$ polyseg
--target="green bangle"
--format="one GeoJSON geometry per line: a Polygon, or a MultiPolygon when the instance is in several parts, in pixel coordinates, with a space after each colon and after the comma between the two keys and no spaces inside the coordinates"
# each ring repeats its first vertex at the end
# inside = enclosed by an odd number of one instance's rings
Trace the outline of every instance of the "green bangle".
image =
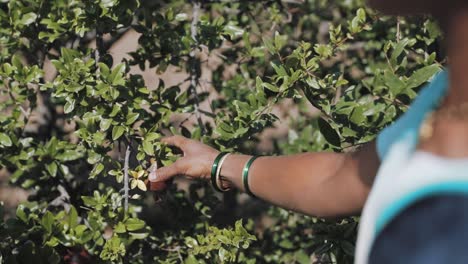
{"type": "Polygon", "coordinates": [[[245,192],[254,198],[258,198],[251,192],[248,182],[248,180],[249,170],[252,164],[259,156],[254,156],[250,158],[246,164],[243,169],[242,178],[244,188],[245,192]]]}
{"type": "Polygon", "coordinates": [[[217,184],[216,178],[216,174],[220,160],[226,155],[229,154],[226,152],[222,152],[218,154],[214,161],[211,171],[211,183],[214,189],[219,192],[222,192],[219,188],[217,184]]]}

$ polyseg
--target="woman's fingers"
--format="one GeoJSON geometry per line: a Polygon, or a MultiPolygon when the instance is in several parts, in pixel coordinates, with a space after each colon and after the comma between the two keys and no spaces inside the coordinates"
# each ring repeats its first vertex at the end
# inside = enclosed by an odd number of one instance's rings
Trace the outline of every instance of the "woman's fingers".
{"type": "Polygon", "coordinates": [[[162,142],[170,146],[174,146],[184,151],[184,148],[188,140],[188,139],[182,136],[174,135],[176,136],[171,136],[162,138],[161,141],[162,142]]]}
{"type": "Polygon", "coordinates": [[[164,167],[160,168],[154,172],[151,172],[148,177],[151,182],[156,182],[165,181],[177,175],[181,175],[185,174],[185,171],[184,162],[182,158],[171,165],[164,167]]]}

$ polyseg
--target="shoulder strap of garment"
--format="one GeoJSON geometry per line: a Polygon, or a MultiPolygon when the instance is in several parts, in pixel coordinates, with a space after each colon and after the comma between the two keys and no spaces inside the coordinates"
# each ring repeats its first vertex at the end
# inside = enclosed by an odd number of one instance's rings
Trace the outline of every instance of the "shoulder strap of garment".
{"type": "MultiPolygon", "coordinates": [[[[400,140],[401,136],[404,134],[410,133],[417,137],[421,123],[422,123],[427,113],[434,110],[438,105],[440,101],[445,95],[448,89],[448,71],[440,71],[426,87],[424,87],[418,96],[413,102],[407,112],[404,114],[392,124],[381,131],[377,138],[377,151],[380,159],[383,160],[386,156],[390,148],[396,141],[400,140]]],[[[416,148],[417,141],[413,147],[416,148]]]]}

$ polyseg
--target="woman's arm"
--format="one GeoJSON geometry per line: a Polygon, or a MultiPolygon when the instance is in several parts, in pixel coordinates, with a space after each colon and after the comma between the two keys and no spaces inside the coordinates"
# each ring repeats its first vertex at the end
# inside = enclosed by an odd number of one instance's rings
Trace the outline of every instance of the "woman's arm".
{"type": "MultiPolygon", "coordinates": [[[[325,152],[300,154],[291,156],[261,157],[254,161],[249,171],[249,185],[252,192],[257,196],[273,204],[310,215],[325,217],[331,217],[354,214],[361,210],[366,199],[379,165],[374,142],[364,146],[354,153],[333,153],[325,152]]],[[[155,174],[150,174],[150,181],[164,181],[176,175],[184,175],[193,178],[209,179],[212,163],[219,152],[199,142],[178,136],[174,136],[163,139],[168,144],[178,147],[184,152],[184,156],[170,166],[161,168],[155,174]]],[[[227,181],[228,185],[243,190],[242,179],[242,171],[245,164],[251,156],[243,155],[230,155],[223,164],[221,174],[227,181]]]]}

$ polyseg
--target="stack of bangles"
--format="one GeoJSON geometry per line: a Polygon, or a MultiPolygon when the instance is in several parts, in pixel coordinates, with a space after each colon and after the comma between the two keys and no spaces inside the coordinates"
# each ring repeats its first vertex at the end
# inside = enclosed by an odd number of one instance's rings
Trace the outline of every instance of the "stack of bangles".
{"type": "MultiPolygon", "coordinates": [[[[222,182],[221,175],[220,177],[221,172],[221,168],[226,158],[232,153],[222,152],[215,158],[211,171],[211,183],[214,189],[220,192],[226,192],[230,190],[230,188],[224,188],[222,182]]],[[[254,161],[259,156],[252,156],[247,162],[244,167],[242,171],[242,180],[244,188],[246,193],[255,198],[257,197],[251,192],[248,182],[249,169],[254,161]]]]}

